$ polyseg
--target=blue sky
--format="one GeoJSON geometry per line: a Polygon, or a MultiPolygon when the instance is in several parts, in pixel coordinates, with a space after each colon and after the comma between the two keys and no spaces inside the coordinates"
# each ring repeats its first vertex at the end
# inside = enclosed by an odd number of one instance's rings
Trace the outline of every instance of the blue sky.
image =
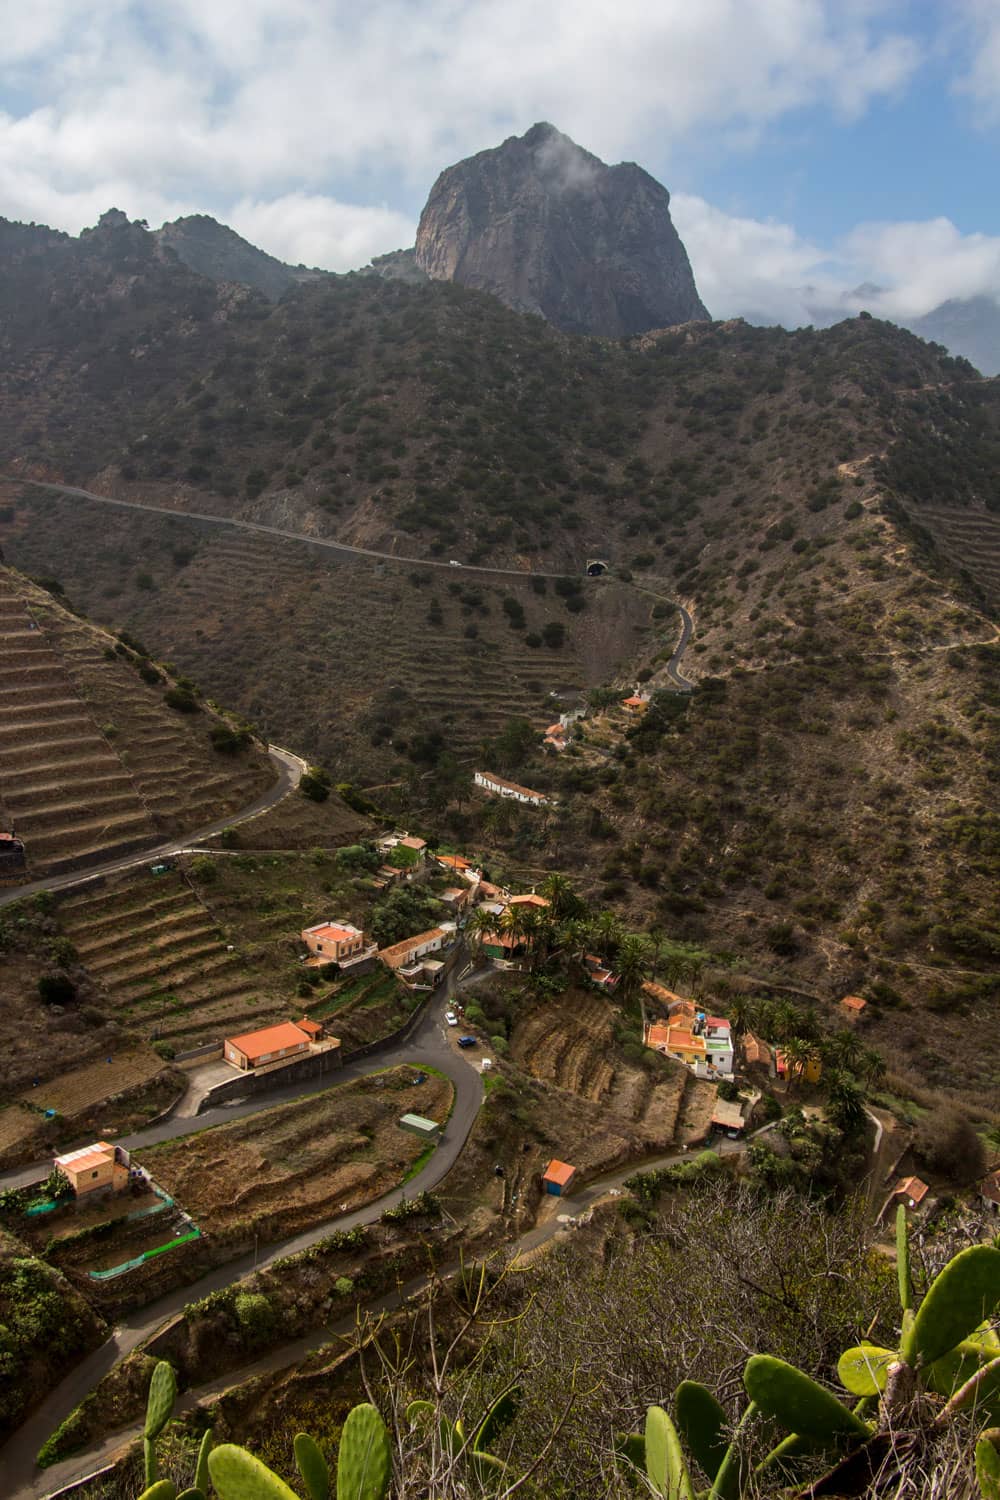
{"type": "Polygon", "coordinates": [[[183,213],[206,210],[282,258],[344,270],[412,240],[418,212],[439,169],[545,118],[605,160],[635,159],[667,185],[705,302],[713,313],[798,322],[852,307],[851,288],[870,281],[885,289],[870,307],[891,316],[918,316],[949,296],[1000,295],[1000,0],[615,0],[366,0],[101,0],[0,0],[0,213],[77,231],[112,204],[155,224],[183,213]]]}

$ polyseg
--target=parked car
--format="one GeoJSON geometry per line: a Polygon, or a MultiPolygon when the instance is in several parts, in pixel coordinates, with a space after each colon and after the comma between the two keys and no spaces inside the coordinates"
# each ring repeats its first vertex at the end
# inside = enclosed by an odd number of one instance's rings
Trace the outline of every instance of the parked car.
{"type": "Polygon", "coordinates": [[[477,1045],[477,1037],[470,1035],[466,1035],[458,1038],[458,1045],[463,1048],[473,1047],[477,1045]]]}
{"type": "Polygon", "coordinates": [[[445,1019],[448,1026],[455,1027],[458,1025],[458,1018],[454,1010],[448,1009],[445,1014],[445,1019]]]}
{"type": "Polygon", "coordinates": [[[449,566],[454,567],[461,567],[462,565],[460,561],[453,559],[449,560],[449,566]]]}

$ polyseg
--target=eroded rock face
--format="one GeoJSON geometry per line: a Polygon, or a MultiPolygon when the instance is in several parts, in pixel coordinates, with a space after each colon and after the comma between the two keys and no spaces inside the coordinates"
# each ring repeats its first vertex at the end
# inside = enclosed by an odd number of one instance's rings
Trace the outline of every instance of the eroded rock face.
{"type": "Polygon", "coordinates": [[[619,337],[709,316],[698,295],[687,254],[670,218],[668,191],[634,163],[622,163],[609,167],[548,124],[538,124],[526,133],[446,169],[437,179],[421,217],[416,242],[416,264],[433,279],[450,280],[495,294],[511,307],[543,316],[563,331],[619,337]]]}

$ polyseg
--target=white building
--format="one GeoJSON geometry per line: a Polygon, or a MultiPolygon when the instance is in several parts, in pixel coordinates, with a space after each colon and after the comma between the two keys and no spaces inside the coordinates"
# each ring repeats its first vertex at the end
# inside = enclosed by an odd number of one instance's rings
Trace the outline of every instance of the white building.
{"type": "Polygon", "coordinates": [[[527,788],[491,773],[477,770],[474,774],[474,784],[486,791],[499,796],[516,800],[523,804],[539,806],[548,804],[551,799],[544,794],[527,788]]]}

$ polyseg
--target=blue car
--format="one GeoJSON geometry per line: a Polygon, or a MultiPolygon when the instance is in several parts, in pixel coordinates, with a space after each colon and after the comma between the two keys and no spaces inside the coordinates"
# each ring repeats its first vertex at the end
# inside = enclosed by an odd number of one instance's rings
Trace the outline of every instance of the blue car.
{"type": "Polygon", "coordinates": [[[463,1048],[468,1048],[477,1045],[477,1037],[470,1035],[466,1035],[458,1038],[458,1045],[463,1048]]]}

